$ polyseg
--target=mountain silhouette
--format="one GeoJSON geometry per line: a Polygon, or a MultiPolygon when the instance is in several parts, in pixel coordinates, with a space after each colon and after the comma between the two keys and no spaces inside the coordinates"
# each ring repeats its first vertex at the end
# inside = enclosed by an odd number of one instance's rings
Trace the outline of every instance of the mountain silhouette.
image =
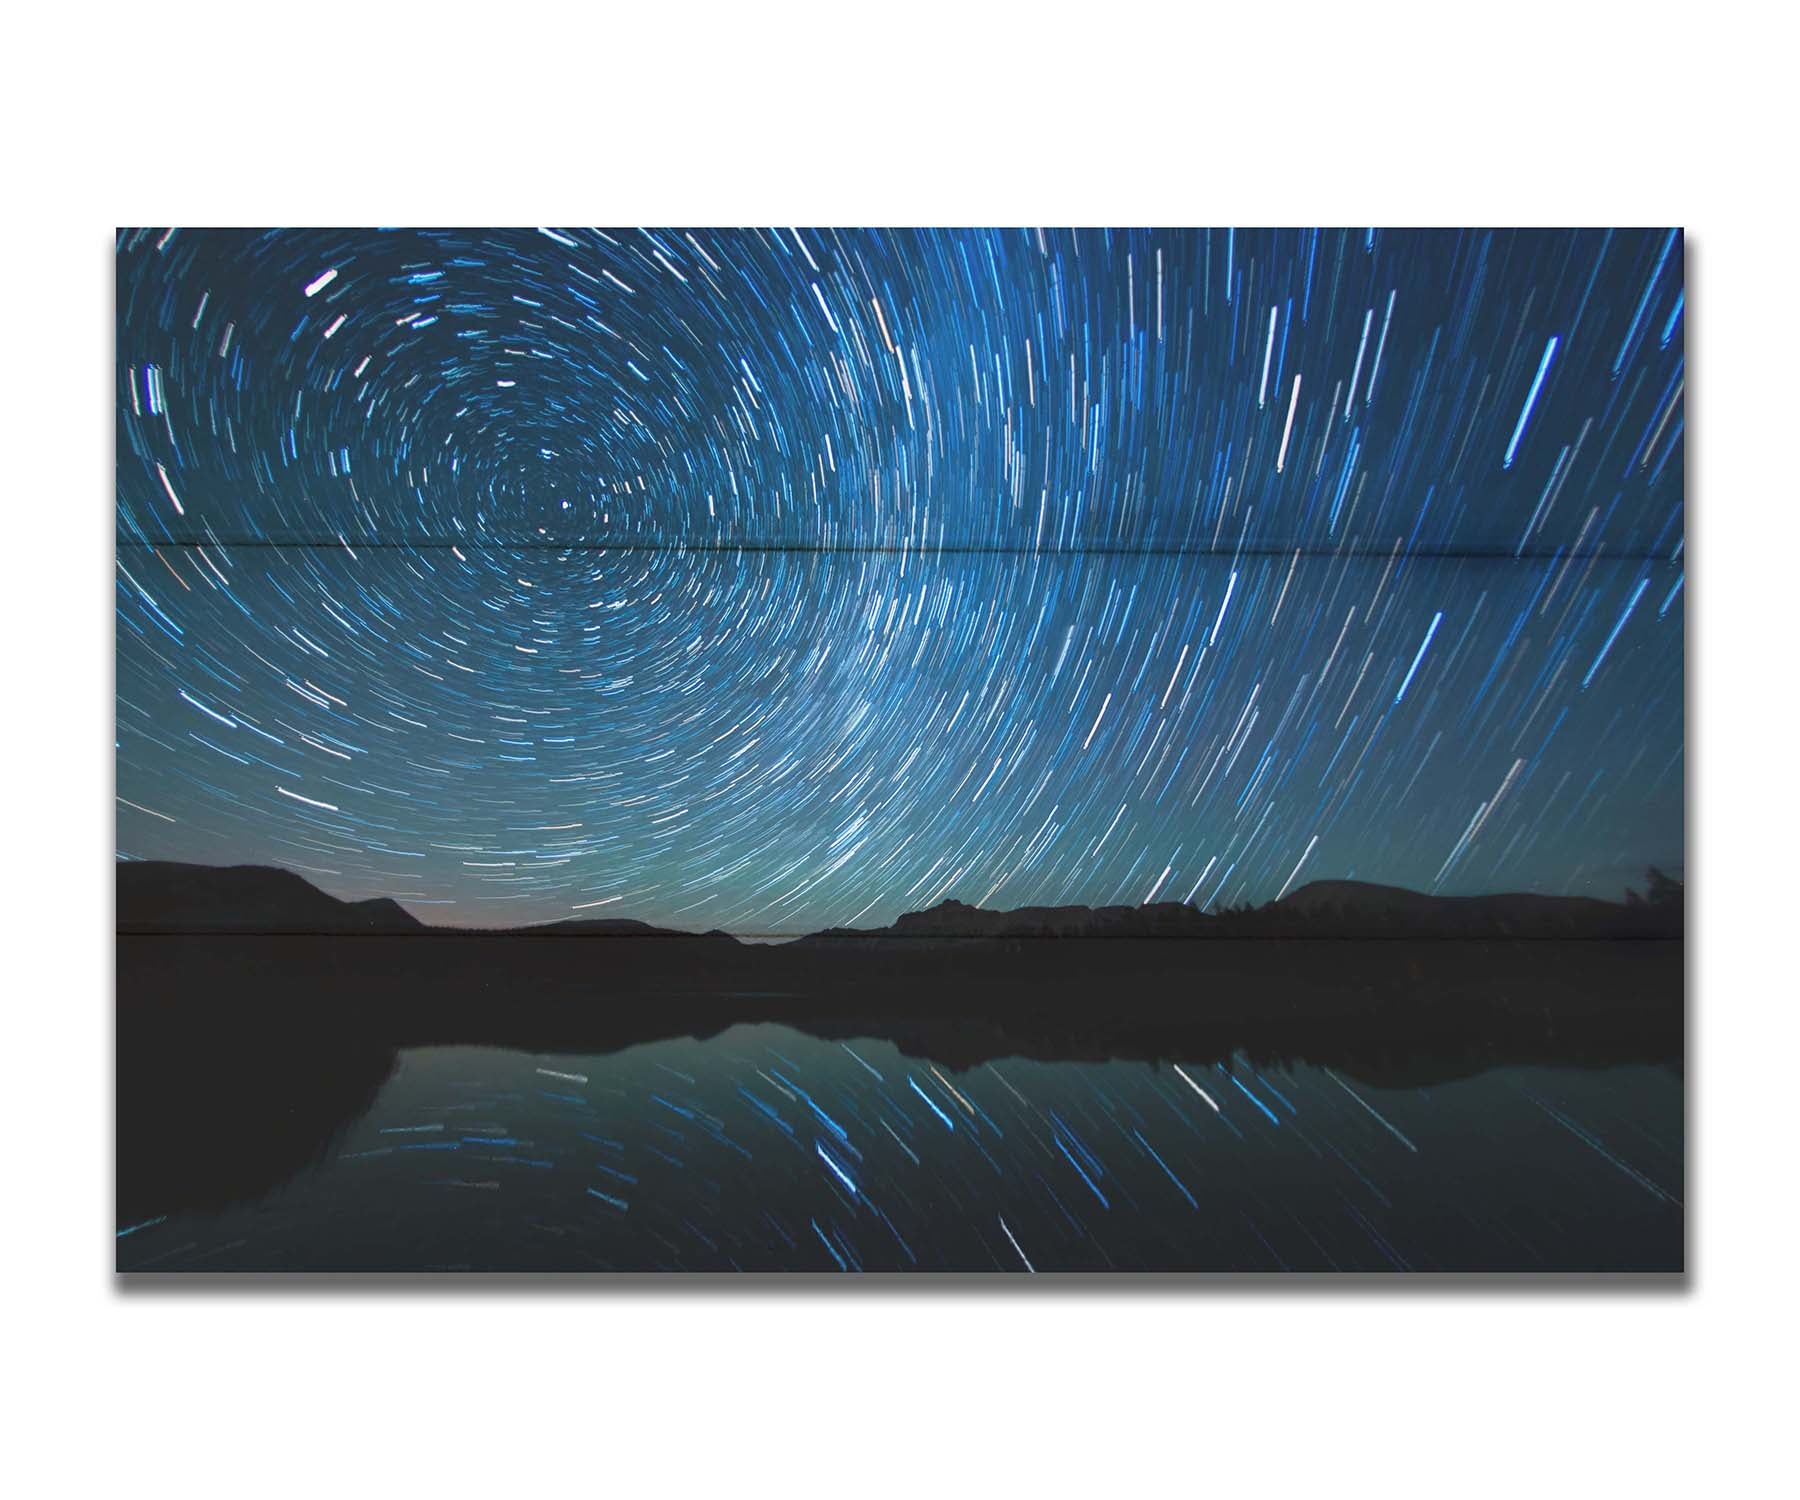
{"type": "MultiPolygon", "coordinates": [[[[282,868],[249,865],[220,867],[161,861],[119,861],[116,868],[116,929],[121,933],[320,935],[458,933],[470,930],[422,923],[390,897],[345,901],[326,894],[299,875],[282,868]]],[[[639,937],[704,938],[736,943],[729,935],[718,931],[700,935],[659,927],[630,918],[577,918],[513,928],[481,930],[491,935],[571,937],[639,937]]]]}
{"type": "Polygon", "coordinates": [[[390,898],[347,902],[333,898],[290,870],[260,866],[218,867],[159,861],[120,861],[116,873],[116,927],[121,933],[184,932],[319,934],[422,932],[425,926],[390,898]]]}
{"type": "Polygon", "coordinates": [[[1344,936],[1470,937],[1616,937],[1680,935],[1682,910],[1679,897],[1664,905],[1617,903],[1584,896],[1556,896],[1522,892],[1461,896],[1436,896],[1397,887],[1345,880],[1318,880],[1296,890],[1256,915],[1279,926],[1303,923],[1319,935],[1344,936]]]}
{"type": "MultiPolygon", "coordinates": [[[[1445,897],[1398,887],[1348,880],[1317,880],[1260,907],[1209,913],[1176,901],[1141,905],[1025,907],[999,912],[948,899],[927,910],[903,914],[886,928],[830,929],[801,938],[795,946],[841,946],[882,940],[1239,938],[1668,938],[1682,935],[1682,886],[1654,869],[1649,872],[1651,899],[1614,903],[1590,897],[1511,893],[1445,897]]],[[[213,867],[170,862],[121,861],[117,867],[117,930],[123,933],[420,934],[467,932],[424,924],[390,898],[339,901],[288,870],[259,866],[213,867]]],[[[571,919],[487,932],[491,936],[680,938],[738,945],[725,932],[689,933],[619,917],[571,919]]]]}
{"type": "Polygon", "coordinates": [[[735,945],[737,940],[729,934],[716,930],[696,934],[682,930],[662,928],[635,919],[613,918],[609,919],[572,919],[501,930],[508,934],[518,936],[577,937],[626,937],[677,938],[723,942],[735,945]]]}
{"type": "Polygon", "coordinates": [[[832,929],[800,941],[837,944],[861,939],[1190,938],[1581,938],[1680,937],[1682,908],[1679,885],[1651,871],[1654,900],[1617,903],[1594,898],[1515,893],[1469,896],[1439,896],[1398,887],[1346,880],[1318,880],[1263,906],[1209,913],[1181,903],[1166,902],[1137,906],[1061,906],[992,911],[949,899],[926,911],[902,915],[889,927],[874,929],[832,929]]]}
{"type": "Polygon", "coordinates": [[[1156,937],[1205,936],[1212,920],[1195,908],[1178,903],[1161,903],[1139,907],[1117,906],[1094,908],[1083,906],[1029,907],[1000,911],[970,906],[957,900],[946,900],[928,910],[903,914],[889,927],[873,929],[830,929],[801,940],[808,943],[888,937],[910,939],[1156,937]]]}

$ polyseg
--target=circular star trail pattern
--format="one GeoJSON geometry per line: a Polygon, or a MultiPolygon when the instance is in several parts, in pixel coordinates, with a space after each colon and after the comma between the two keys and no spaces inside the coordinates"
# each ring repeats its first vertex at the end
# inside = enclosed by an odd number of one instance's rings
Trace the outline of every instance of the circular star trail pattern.
{"type": "Polygon", "coordinates": [[[396,895],[430,921],[491,925],[591,915],[773,934],[880,921],[951,896],[976,904],[1265,901],[1314,877],[1353,877],[1454,893],[1516,888],[1617,895],[1647,862],[1682,863],[1683,246],[1674,231],[126,231],[118,237],[118,835],[121,857],[284,864],[342,896],[396,895]]]}

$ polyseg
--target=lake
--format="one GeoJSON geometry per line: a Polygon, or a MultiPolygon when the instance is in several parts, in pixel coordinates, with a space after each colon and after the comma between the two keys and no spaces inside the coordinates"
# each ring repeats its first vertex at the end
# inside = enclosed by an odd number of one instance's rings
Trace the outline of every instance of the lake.
{"type": "MultiPolygon", "coordinates": [[[[1668,1066],[1501,1066],[1423,1087],[1379,1087],[1331,1066],[1204,1062],[996,1060],[957,1070],[865,1037],[834,1041],[767,1022],[593,1055],[437,1045],[399,1050],[367,1107],[308,1146],[307,1164],[268,1191],[203,1212],[174,1205],[118,1226],[120,1271],[1164,1271],[1679,1271],[1684,1260],[1684,1111],[1682,1073],[1668,1066]]],[[[253,1081],[260,1062],[241,1053],[215,1063],[253,1081]]],[[[200,1128],[231,1134],[230,1112],[200,1128]]]]}

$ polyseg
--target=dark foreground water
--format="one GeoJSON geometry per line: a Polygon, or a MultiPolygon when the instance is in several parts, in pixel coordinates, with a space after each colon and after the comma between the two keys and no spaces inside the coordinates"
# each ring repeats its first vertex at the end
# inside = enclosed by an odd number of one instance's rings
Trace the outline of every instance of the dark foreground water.
{"type": "Polygon", "coordinates": [[[1681,1075],[1665,1067],[1501,1068],[1425,1088],[1380,1088],[1328,1068],[1007,1060],[955,1072],[877,1041],[832,1042],[767,1023],[590,1057],[441,1046],[404,1051],[367,1112],[323,1144],[315,1162],[256,1200],[209,1213],[173,1211],[119,1227],[121,1271],[328,1270],[927,1270],[1488,1271],[1679,1270],[1683,1262],[1683,1112],[1681,1075]]]}

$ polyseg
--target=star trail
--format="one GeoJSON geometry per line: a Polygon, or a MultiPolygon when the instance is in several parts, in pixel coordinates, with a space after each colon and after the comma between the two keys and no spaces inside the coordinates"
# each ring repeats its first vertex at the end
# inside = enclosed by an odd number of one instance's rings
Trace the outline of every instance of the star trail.
{"type": "Polygon", "coordinates": [[[559,230],[122,231],[117,238],[117,790],[120,857],[282,864],[342,897],[396,896],[429,922],[499,925],[594,914],[771,935],[883,921],[949,897],[987,906],[1180,900],[1211,908],[1266,901],[1318,877],[1353,877],[1454,894],[1519,888],[1618,897],[1647,863],[1683,863],[1683,282],[1679,231],[559,230]]]}

